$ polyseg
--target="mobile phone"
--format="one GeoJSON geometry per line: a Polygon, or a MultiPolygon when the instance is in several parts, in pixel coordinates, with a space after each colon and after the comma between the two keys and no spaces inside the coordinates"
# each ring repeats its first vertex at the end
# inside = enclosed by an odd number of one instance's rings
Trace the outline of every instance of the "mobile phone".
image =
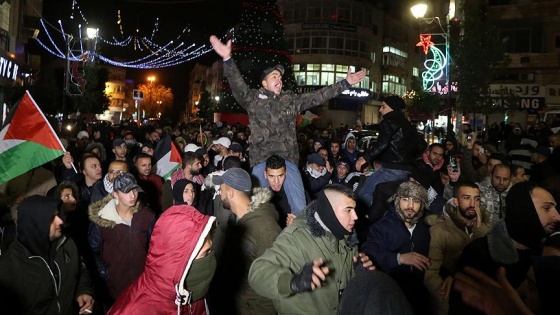
{"type": "Polygon", "coordinates": [[[458,170],[457,161],[455,156],[451,156],[450,159],[449,163],[453,172],[457,172],[458,170]]]}
{"type": "Polygon", "coordinates": [[[484,148],[480,148],[479,151],[480,154],[484,154],[485,153],[485,149],[484,148]]]}

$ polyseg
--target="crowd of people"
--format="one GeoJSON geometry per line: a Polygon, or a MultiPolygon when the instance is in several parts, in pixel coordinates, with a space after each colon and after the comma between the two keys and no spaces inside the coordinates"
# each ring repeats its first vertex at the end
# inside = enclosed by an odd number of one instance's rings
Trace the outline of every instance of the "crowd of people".
{"type": "Polygon", "coordinates": [[[560,281],[560,216],[556,208],[560,195],[560,134],[546,134],[546,128],[532,128],[530,132],[517,131],[516,125],[500,134],[508,151],[500,150],[494,142],[470,133],[467,124],[457,140],[453,135],[428,145],[404,115],[405,101],[397,96],[385,97],[380,112],[382,118],[376,143],[364,152],[356,149],[356,139],[347,127],[296,128],[296,117],[301,111],[321,104],[364,78],[364,72],[348,73],[346,79],[316,92],[299,95],[282,90],[283,67],[278,65],[263,70],[261,89],[251,89],[245,84],[231,56],[231,45],[211,36],[210,43],[224,60],[224,71],[236,98],[249,114],[249,125],[183,123],[176,126],[122,126],[117,130],[94,127],[81,130],[62,157],[2,184],[2,214],[0,264],[0,302],[9,314],[382,314],[553,314],[555,294],[547,289],[560,281]],[[168,136],[182,154],[182,166],[165,179],[157,174],[154,152],[168,136]]]}

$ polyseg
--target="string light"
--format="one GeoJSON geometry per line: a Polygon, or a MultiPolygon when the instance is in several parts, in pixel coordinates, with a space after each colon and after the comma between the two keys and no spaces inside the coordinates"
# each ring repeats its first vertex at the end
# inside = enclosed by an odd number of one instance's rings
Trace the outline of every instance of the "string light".
{"type": "Polygon", "coordinates": [[[77,25],[78,33],[76,37],[65,30],[62,22],[58,20],[58,27],[52,25],[41,19],[41,26],[44,36],[37,37],[36,40],[43,49],[57,57],[74,61],[83,60],[86,55],[90,61],[97,58],[106,63],[111,65],[128,68],[151,69],[169,67],[181,64],[202,56],[213,50],[211,46],[207,44],[198,45],[194,44],[186,45],[182,39],[190,33],[190,29],[185,26],[174,39],[165,44],[159,44],[154,41],[159,30],[159,16],[156,20],[150,38],[145,37],[140,35],[140,30],[136,28],[136,34],[132,36],[124,36],[121,11],[117,11],[117,23],[122,40],[117,40],[114,36],[107,38],[102,37],[99,33],[93,39],[85,39],[82,34],[82,25],[87,26],[87,21],[77,2],[73,0],[70,19],[74,20],[78,12],[84,22],[77,25]],[[99,53],[104,50],[99,45],[108,45],[125,49],[128,48],[144,54],[138,58],[125,61],[112,59],[99,53]],[[49,29],[53,29],[61,38],[53,38],[49,29]]]}

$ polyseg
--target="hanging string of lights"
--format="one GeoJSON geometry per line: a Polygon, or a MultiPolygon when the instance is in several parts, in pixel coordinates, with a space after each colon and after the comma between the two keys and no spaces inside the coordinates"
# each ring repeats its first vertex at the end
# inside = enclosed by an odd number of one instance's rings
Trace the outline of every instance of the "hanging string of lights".
{"type": "Polygon", "coordinates": [[[97,29],[94,38],[83,38],[82,25],[89,25],[76,0],[72,4],[70,19],[76,22],[80,16],[82,24],[77,25],[77,32],[76,37],[64,27],[62,21],[58,19],[58,26],[53,25],[42,19],[40,20],[42,32],[39,34],[46,34],[37,37],[36,40],[43,49],[57,57],[73,61],[84,60],[84,56],[88,56],[88,61],[96,58],[110,65],[128,68],[153,69],[175,66],[192,60],[212,51],[212,47],[207,44],[197,45],[193,43],[188,46],[183,39],[191,32],[187,26],[172,40],[164,44],[156,42],[160,21],[158,16],[149,37],[141,36],[137,27],[135,35],[125,35],[123,25],[121,10],[117,11],[117,23],[120,40],[114,36],[102,37],[97,29]],[[111,46],[135,51],[133,59],[124,61],[121,59],[117,60],[102,54],[104,46],[111,46]],[[143,56],[138,56],[139,52],[143,56]]]}

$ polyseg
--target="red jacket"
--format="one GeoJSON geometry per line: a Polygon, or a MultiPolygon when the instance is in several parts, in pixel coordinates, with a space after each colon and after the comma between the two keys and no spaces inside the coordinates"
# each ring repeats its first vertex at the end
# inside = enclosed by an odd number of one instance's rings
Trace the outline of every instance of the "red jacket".
{"type": "Polygon", "coordinates": [[[140,276],[130,287],[122,293],[106,315],[119,314],[145,314],[149,315],[178,314],[187,314],[206,315],[205,299],[198,300],[189,305],[178,307],[176,303],[176,287],[182,290],[181,294],[185,294],[183,286],[187,273],[212,226],[215,218],[202,214],[193,207],[185,205],[176,205],[165,211],[156,223],[152,235],[144,272],[140,276]]]}

